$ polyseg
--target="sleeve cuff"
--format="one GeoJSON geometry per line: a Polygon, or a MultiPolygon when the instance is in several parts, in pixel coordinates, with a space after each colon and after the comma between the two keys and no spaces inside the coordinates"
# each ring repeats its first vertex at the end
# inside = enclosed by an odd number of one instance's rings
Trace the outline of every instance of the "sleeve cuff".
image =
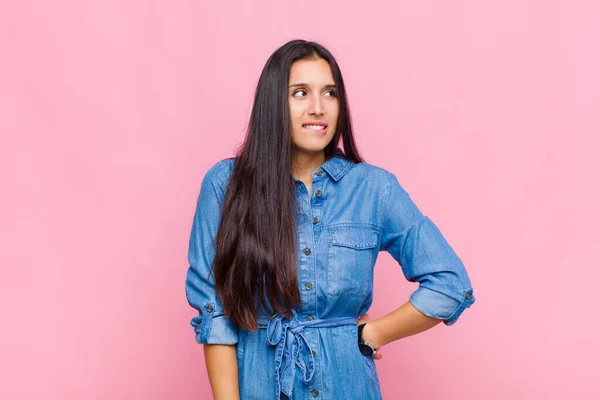
{"type": "Polygon", "coordinates": [[[224,315],[216,315],[212,308],[209,308],[211,312],[205,312],[201,315],[192,318],[191,324],[194,328],[196,335],[196,342],[200,344],[222,344],[233,345],[238,343],[239,337],[239,332],[237,327],[224,315]]]}
{"type": "Polygon", "coordinates": [[[462,297],[462,301],[460,302],[445,294],[421,286],[416,291],[411,294],[409,300],[419,311],[428,316],[433,318],[442,319],[445,325],[449,326],[454,324],[465,309],[469,307],[474,303],[475,299],[472,288],[464,291],[462,297]]]}

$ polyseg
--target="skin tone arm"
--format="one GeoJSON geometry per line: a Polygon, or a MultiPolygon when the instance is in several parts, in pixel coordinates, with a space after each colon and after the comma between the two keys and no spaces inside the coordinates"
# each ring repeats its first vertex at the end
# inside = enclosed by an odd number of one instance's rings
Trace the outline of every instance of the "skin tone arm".
{"type": "Polygon", "coordinates": [[[213,394],[214,400],[239,400],[238,368],[236,354],[236,345],[204,344],[204,353],[207,370],[213,394]]]}
{"type": "MultiPolygon", "coordinates": [[[[386,315],[373,321],[369,321],[367,313],[359,319],[358,324],[368,322],[363,331],[363,338],[377,349],[393,341],[425,331],[442,322],[442,319],[432,318],[427,316],[421,312],[408,301],[397,309],[386,315]]],[[[379,359],[383,356],[377,352],[373,357],[379,359]]]]}

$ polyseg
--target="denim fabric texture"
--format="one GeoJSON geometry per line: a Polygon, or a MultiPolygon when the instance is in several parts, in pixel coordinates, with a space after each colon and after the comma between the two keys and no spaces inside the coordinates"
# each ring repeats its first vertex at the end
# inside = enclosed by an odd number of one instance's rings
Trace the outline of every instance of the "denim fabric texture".
{"type": "MultiPolygon", "coordinates": [[[[469,277],[462,262],[431,219],[422,214],[393,173],[365,162],[355,164],[343,158],[339,147],[335,156],[313,171],[311,196],[302,181],[297,180],[297,194],[301,209],[297,219],[298,245],[298,275],[302,304],[290,319],[264,317],[258,320],[261,329],[253,332],[239,328],[226,317],[214,289],[214,275],[208,275],[216,251],[215,240],[228,179],[233,169],[234,159],[223,159],[209,169],[202,182],[189,243],[186,294],[189,304],[200,313],[191,320],[197,343],[220,344],[236,344],[241,399],[381,399],[380,382],[372,356],[363,356],[358,349],[356,323],[359,316],[368,311],[372,302],[374,266],[379,252],[386,251],[397,261],[408,281],[419,284],[408,300],[425,315],[443,320],[444,325],[451,325],[476,301],[469,277]]],[[[399,307],[405,299],[394,300],[399,307]]]]}

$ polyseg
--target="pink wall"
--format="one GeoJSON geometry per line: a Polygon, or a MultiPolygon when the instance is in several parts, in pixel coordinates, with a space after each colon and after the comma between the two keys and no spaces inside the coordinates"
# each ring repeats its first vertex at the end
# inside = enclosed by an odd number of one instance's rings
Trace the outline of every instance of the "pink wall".
{"type": "MultiPolygon", "coordinates": [[[[0,198],[0,399],[202,399],[211,397],[200,347],[194,341],[184,289],[188,234],[201,179],[209,166],[227,155],[241,142],[259,72],[270,53],[290,38],[319,40],[333,51],[345,73],[359,144],[367,160],[396,172],[419,206],[435,220],[467,265],[478,301],[453,327],[442,326],[386,346],[378,366],[386,399],[600,399],[597,364],[600,354],[596,316],[600,275],[600,160],[600,53],[598,49],[600,6],[598,1],[421,1],[417,2],[279,1],[211,1],[57,0],[1,2],[0,11],[0,112],[2,191],[0,198]]],[[[382,253],[377,267],[374,318],[402,304],[416,287],[406,281],[392,258],[382,253]]]]}

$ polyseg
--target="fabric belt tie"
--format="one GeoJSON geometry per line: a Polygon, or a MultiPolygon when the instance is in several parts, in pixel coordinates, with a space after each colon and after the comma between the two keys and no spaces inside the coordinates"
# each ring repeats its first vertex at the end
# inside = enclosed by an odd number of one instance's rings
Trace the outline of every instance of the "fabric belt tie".
{"type": "Polygon", "coordinates": [[[292,318],[287,319],[277,314],[266,322],[262,320],[257,321],[259,328],[267,330],[267,337],[270,344],[276,346],[275,353],[275,371],[277,386],[277,400],[282,392],[291,399],[295,380],[296,366],[302,371],[302,378],[305,383],[310,382],[315,371],[314,358],[309,344],[302,332],[304,328],[320,328],[356,324],[359,319],[351,317],[332,318],[300,321],[294,311],[292,318]]]}

